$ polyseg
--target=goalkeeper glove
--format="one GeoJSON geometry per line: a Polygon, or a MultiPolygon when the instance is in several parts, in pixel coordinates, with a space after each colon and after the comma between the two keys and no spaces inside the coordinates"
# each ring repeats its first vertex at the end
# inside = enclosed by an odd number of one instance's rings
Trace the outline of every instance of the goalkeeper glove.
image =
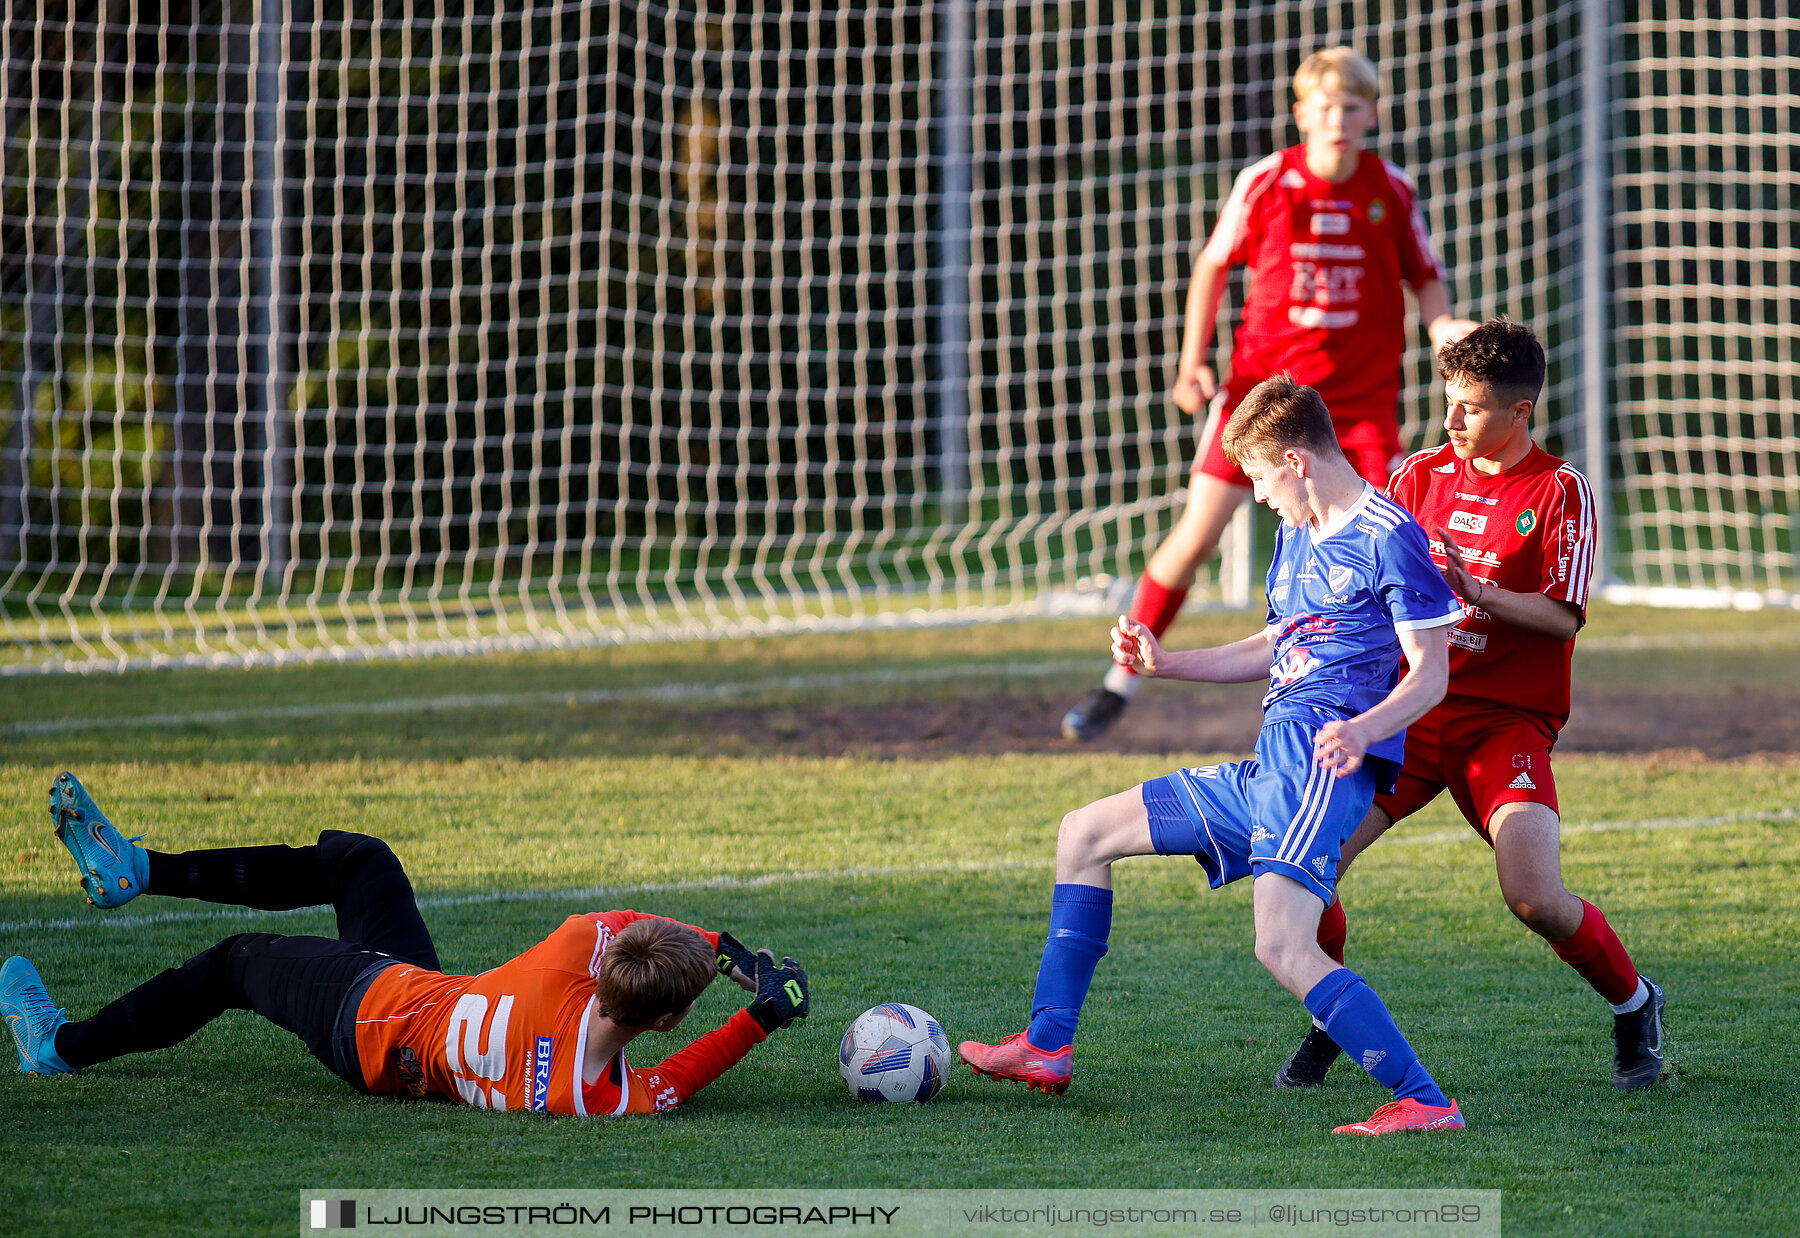
{"type": "Polygon", "coordinates": [[[738,971],[753,991],[757,956],[727,931],[718,934],[717,962],[719,974],[731,978],[734,970],[738,971]]]}
{"type": "Polygon", "coordinates": [[[794,1020],[806,1018],[809,1011],[809,993],[806,973],[792,956],[785,957],[777,968],[772,951],[764,949],[757,952],[755,960],[756,995],[747,1008],[750,1014],[767,1033],[789,1026],[794,1020]]]}

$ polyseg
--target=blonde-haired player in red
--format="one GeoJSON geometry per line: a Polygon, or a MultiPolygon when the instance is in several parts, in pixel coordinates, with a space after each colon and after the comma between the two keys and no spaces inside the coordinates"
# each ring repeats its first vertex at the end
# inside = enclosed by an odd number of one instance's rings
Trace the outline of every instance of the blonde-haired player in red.
{"type": "Polygon", "coordinates": [[[274,911],[331,903],[339,929],[337,938],[239,933],[140,985],[85,1020],[70,1021],[53,1004],[30,961],[14,956],[0,970],[0,1003],[25,1073],[58,1074],[178,1043],[228,1009],[251,1009],[301,1038],[318,1060],[361,1092],[459,1101],[487,1109],[527,1109],[579,1116],[658,1112],[678,1106],[740,1060],[772,1031],[808,1014],[807,977],[792,957],[777,965],[770,951],[748,952],[733,937],[631,910],[573,915],[526,953],[476,976],[444,973],[400,862],[379,838],[326,830],[314,845],[225,848],[173,854],[151,851],[122,838],[74,776],[64,772],[50,790],[55,833],[73,853],[92,903],[115,908],[144,892],[274,911]],[[652,1068],[632,1068],[625,1047],[644,1032],[673,1030],[720,973],[756,994],[748,1007],[652,1068]]]}
{"type": "MultiPolygon", "coordinates": [[[[1455,318],[1411,180],[1397,165],[1364,153],[1363,142],[1375,122],[1380,86],[1375,65],[1349,47],[1333,47],[1308,56],[1293,76],[1294,116],[1304,142],[1269,156],[1240,173],[1192,273],[1173,400],[1189,416],[1212,403],[1199,440],[1185,511],[1152,556],[1137,586],[1129,617],[1160,637],[1175,620],[1199,567],[1212,557],[1227,522],[1251,494],[1250,481],[1222,452],[1224,428],[1240,401],[1262,381],[1282,372],[1318,391],[1329,408],[1341,449],[1360,475],[1380,490],[1402,455],[1397,419],[1401,357],[1406,345],[1404,285],[1411,287],[1432,345],[1440,348],[1476,324],[1455,318]],[[1230,268],[1242,263],[1250,278],[1228,375],[1222,384],[1206,362],[1230,268]]],[[[1116,722],[1140,684],[1133,672],[1114,665],[1100,687],[1066,713],[1061,730],[1069,739],[1096,739],[1116,722]]]]}
{"type": "MultiPolygon", "coordinates": [[[[1367,817],[1344,847],[1339,872],[1390,827],[1448,790],[1467,821],[1493,849],[1500,891],[1511,911],[1593,987],[1614,1012],[1614,1083],[1627,1092],[1652,1086],[1661,1074],[1663,991],[1638,972],[1601,910],[1566,890],[1561,878],[1559,807],[1549,755],[1570,712],[1570,669],[1575,638],[1584,621],[1595,547],[1594,496],[1582,473],[1532,443],[1529,426],[1547,373],[1544,349],[1527,327],[1497,319],[1441,350],[1437,363],[1446,383],[1446,445],[1410,456],[1395,473],[1388,493],[1431,533],[1433,558],[1464,605],[1465,617],[1450,633],[1449,685],[1443,700],[1407,731],[1404,762],[1393,792],[1377,796],[1367,817]]],[[[1339,1047],[1317,1026],[1276,1074],[1277,1087],[1321,1084],[1339,1047]]],[[[1333,902],[1320,921],[1319,945],[1341,963],[1347,929],[1341,902],[1333,902]]]]}

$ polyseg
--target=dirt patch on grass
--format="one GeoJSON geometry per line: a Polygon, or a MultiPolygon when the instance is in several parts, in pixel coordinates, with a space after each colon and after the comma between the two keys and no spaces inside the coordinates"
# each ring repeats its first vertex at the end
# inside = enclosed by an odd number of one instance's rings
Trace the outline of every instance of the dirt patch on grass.
{"type": "Polygon", "coordinates": [[[1607,690],[1578,693],[1573,713],[1557,750],[1583,752],[1639,753],[1672,749],[1695,750],[1710,758],[1725,759],[1765,754],[1786,757],[1800,754],[1800,699],[1791,692],[1735,691],[1729,695],[1688,692],[1607,690]]]}
{"type": "MultiPolygon", "coordinates": [[[[1043,692],[1012,693],[947,701],[899,700],[879,705],[749,708],[696,712],[691,725],[750,745],[796,755],[826,756],[852,753],[885,757],[925,758],[946,755],[1099,751],[1121,753],[1237,753],[1251,750],[1260,722],[1260,689],[1150,684],[1109,735],[1086,745],[1062,739],[1059,719],[1078,694],[1043,692]]],[[[1713,759],[1800,753],[1800,701],[1791,692],[1715,694],[1608,690],[1581,692],[1557,751],[1637,754],[1683,749],[1713,759]]]]}

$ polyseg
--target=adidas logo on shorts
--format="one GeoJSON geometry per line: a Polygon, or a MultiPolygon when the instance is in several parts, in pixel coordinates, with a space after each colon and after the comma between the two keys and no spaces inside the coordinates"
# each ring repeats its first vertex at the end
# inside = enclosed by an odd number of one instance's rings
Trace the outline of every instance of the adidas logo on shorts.
{"type": "Polygon", "coordinates": [[[1528,771],[1521,771],[1517,777],[1509,784],[1509,789],[1537,789],[1536,785],[1530,776],[1528,771]]]}
{"type": "Polygon", "coordinates": [[[1323,856],[1319,856],[1314,858],[1311,862],[1318,875],[1322,878],[1325,874],[1328,864],[1327,858],[1323,856]]]}

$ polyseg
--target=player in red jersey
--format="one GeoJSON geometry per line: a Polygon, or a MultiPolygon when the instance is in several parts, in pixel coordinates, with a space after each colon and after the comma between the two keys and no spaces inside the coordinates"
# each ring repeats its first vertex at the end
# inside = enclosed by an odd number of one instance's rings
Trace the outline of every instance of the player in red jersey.
{"type": "Polygon", "coordinates": [[[54,1006],[30,961],[14,956],[0,970],[0,1003],[25,1073],[58,1074],[178,1043],[228,1009],[251,1009],[300,1037],[314,1055],[357,1090],[375,1094],[458,1100],[480,1108],[537,1110],[581,1116],[665,1111],[682,1103],[744,1057],[768,1033],[808,1014],[807,977],[791,957],[777,967],[770,951],[748,952],[731,936],[628,910],[570,916],[547,939],[510,961],[475,976],[444,974],[401,864],[384,842],[362,834],[324,830],[313,847],[239,847],[166,855],[122,838],[73,775],[64,772],[50,791],[55,831],[78,861],[91,902],[113,908],[145,892],[276,911],[330,902],[339,923],[337,938],[240,933],[147,981],[85,1020],[70,1021],[54,1006]],[[719,973],[757,994],[748,1007],[653,1068],[633,1069],[624,1056],[626,1046],[645,1031],[673,1031],[719,973]]]}
{"type": "MultiPolygon", "coordinates": [[[[1339,871],[1390,827],[1448,790],[1467,821],[1493,849],[1500,890],[1510,910],[1608,1001],[1615,1015],[1614,1084],[1627,1091],[1653,1086],[1662,1070],[1662,989],[1639,974],[1601,911],[1564,888],[1560,867],[1559,811],[1550,754],[1570,711],[1570,668],[1575,637],[1585,619],[1595,540],[1594,498],[1584,475],[1531,442],[1530,422],[1546,373],[1544,350],[1527,327],[1502,320],[1486,323],[1439,353],[1439,368],[1446,381],[1448,443],[1409,457],[1394,474],[1389,495],[1433,532],[1432,556],[1464,604],[1466,618],[1450,632],[1450,681],[1444,700],[1408,730],[1403,768],[1393,792],[1379,796],[1345,849],[1339,871]]],[[[1319,1084],[1340,1050],[1317,1026],[1276,1074],[1278,1087],[1319,1084]]],[[[1342,962],[1347,928],[1341,902],[1334,902],[1320,922],[1319,941],[1328,954],[1342,962]]]]}
{"type": "MultiPolygon", "coordinates": [[[[1240,175],[1197,262],[1189,289],[1174,400],[1190,416],[1211,400],[1181,518],[1155,552],[1139,582],[1129,616],[1160,637],[1176,617],[1199,566],[1212,556],[1227,522],[1250,494],[1250,482],[1222,453],[1223,430],[1237,404],[1255,385],[1282,371],[1323,395],[1345,455],[1364,478],[1381,488],[1401,455],[1396,413],[1405,330],[1404,284],[1411,287],[1434,347],[1440,347],[1476,325],[1455,318],[1411,180],[1398,166],[1363,152],[1363,141],[1374,121],[1379,86],[1374,64],[1348,47],[1336,47],[1310,55],[1294,76],[1294,115],[1305,142],[1261,160],[1240,175]],[[1245,263],[1251,277],[1227,379],[1221,385],[1206,361],[1230,267],[1245,263]]],[[[1140,682],[1130,671],[1114,665],[1100,688],[1066,713],[1061,728],[1069,739],[1094,739],[1116,723],[1140,682]]]]}

